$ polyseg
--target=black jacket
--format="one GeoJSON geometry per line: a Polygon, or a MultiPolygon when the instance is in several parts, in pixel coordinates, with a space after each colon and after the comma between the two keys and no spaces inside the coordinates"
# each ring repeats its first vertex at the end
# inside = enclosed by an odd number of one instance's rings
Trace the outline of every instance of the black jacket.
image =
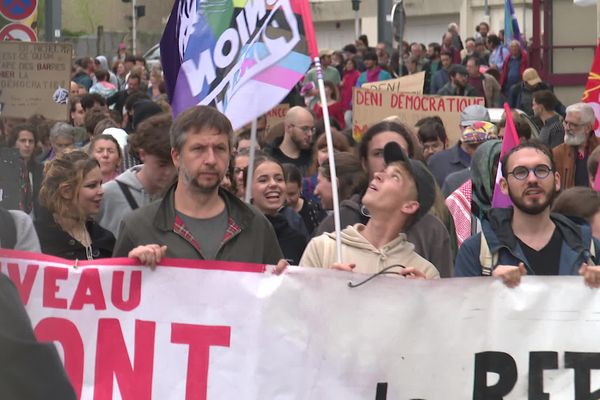
{"type": "Polygon", "coordinates": [[[19,209],[19,205],[21,197],[20,187],[21,171],[25,166],[23,161],[19,156],[18,150],[12,148],[0,147],[0,206],[6,209],[19,209]]]}
{"type": "MultiPolygon", "coordinates": [[[[517,265],[523,261],[529,275],[534,275],[535,271],[527,260],[520,244],[512,229],[513,208],[507,209],[491,209],[488,213],[486,219],[482,220],[482,231],[466,240],[459,250],[455,264],[455,277],[481,276],[483,272],[483,267],[480,262],[481,246],[481,236],[484,235],[491,253],[499,255],[493,269],[498,265],[517,265]]],[[[584,262],[597,264],[597,260],[590,251],[592,241],[596,250],[600,247],[600,241],[592,237],[590,227],[586,224],[581,226],[564,215],[551,213],[550,218],[562,236],[562,241],[558,275],[578,275],[579,269],[584,262]]]]}
{"type": "Polygon", "coordinates": [[[38,214],[42,213],[38,198],[41,185],[43,178],[43,172],[44,166],[40,163],[33,159],[27,164],[28,171],[31,175],[32,179],[32,186],[33,206],[34,214],[37,218],[38,214]]]}
{"type": "Polygon", "coordinates": [[[39,343],[35,338],[29,318],[25,310],[15,287],[4,274],[0,274],[0,391],[2,399],[19,399],[38,400],[51,398],[69,400],[77,398],[67,377],[55,347],[52,343],[39,343]]]}
{"type": "MultiPolygon", "coordinates": [[[[43,253],[67,259],[75,260],[73,259],[87,260],[86,250],[84,246],[64,231],[54,221],[53,217],[47,209],[41,208],[40,214],[34,223],[40,242],[43,253]]],[[[92,220],[88,220],[86,224],[92,243],[92,255],[94,259],[111,257],[115,243],[115,238],[111,232],[103,228],[92,220]]]]}
{"type": "Polygon", "coordinates": [[[304,235],[290,226],[286,218],[283,214],[279,213],[273,216],[264,214],[266,217],[273,226],[281,249],[285,258],[293,265],[298,265],[308,241],[304,235]]]}

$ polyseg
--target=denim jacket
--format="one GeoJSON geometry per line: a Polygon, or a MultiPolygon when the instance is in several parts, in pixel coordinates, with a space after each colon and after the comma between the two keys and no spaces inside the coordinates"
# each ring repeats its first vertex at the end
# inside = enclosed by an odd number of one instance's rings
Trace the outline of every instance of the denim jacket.
{"type": "MultiPolygon", "coordinates": [[[[497,254],[497,261],[493,267],[494,268],[498,265],[512,265],[517,266],[521,261],[525,265],[528,275],[535,274],[528,261],[512,230],[511,225],[513,209],[491,209],[487,219],[482,220],[482,232],[475,235],[465,241],[460,248],[455,261],[455,277],[481,276],[483,268],[480,262],[481,233],[484,234],[490,250],[492,254],[497,254]]],[[[600,241],[592,237],[590,227],[584,224],[580,225],[560,214],[551,214],[550,217],[561,234],[562,244],[559,267],[559,275],[577,275],[582,263],[596,264],[595,258],[590,252],[590,246],[593,241],[596,254],[600,247],[600,241]]]]}

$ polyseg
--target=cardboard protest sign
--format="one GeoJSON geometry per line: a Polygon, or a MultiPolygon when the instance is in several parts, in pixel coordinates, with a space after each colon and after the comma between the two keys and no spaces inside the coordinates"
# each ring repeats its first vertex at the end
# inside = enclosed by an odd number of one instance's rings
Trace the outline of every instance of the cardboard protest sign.
{"type": "Polygon", "coordinates": [[[266,123],[265,132],[270,132],[271,128],[284,120],[287,113],[290,107],[290,105],[286,103],[280,104],[275,107],[266,114],[266,123]]]}
{"type": "Polygon", "coordinates": [[[72,58],[72,45],[63,43],[35,43],[0,41],[0,115],[4,117],[14,117],[27,118],[34,114],[40,114],[51,120],[66,120],[68,115],[67,105],[70,83],[70,73],[72,58]]]}
{"type": "Polygon", "coordinates": [[[425,72],[420,72],[415,74],[400,77],[400,78],[363,84],[361,87],[365,89],[376,90],[417,94],[422,94],[425,80],[425,72]]]}
{"type": "Polygon", "coordinates": [[[358,142],[368,127],[390,116],[399,116],[403,122],[412,127],[422,118],[432,116],[439,116],[443,121],[450,143],[454,143],[459,139],[460,133],[458,128],[460,120],[460,112],[466,107],[473,104],[485,105],[485,99],[481,97],[435,96],[393,92],[387,91],[378,91],[359,88],[353,88],[353,136],[358,142]]]}
{"type": "Polygon", "coordinates": [[[272,275],[264,265],[211,261],[167,259],[153,271],[125,258],[79,262],[76,268],[71,261],[43,255],[0,249],[0,271],[13,281],[27,310],[39,341],[55,342],[79,399],[250,399],[493,399],[519,400],[546,393],[553,399],[591,399],[600,386],[591,371],[599,368],[598,336],[600,332],[600,291],[586,288],[581,277],[525,277],[517,288],[507,288],[500,280],[488,277],[433,280],[410,280],[386,274],[352,289],[347,282],[360,283],[371,275],[293,266],[281,276],[272,275]]]}

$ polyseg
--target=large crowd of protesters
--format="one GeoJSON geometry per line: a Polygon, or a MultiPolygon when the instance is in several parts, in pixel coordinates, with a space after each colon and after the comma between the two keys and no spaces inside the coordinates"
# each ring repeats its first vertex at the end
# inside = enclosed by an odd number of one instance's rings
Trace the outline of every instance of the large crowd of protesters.
{"type": "Polygon", "coordinates": [[[165,257],[277,264],[279,272],[289,265],[330,268],[374,274],[390,269],[407,278],[429,279],[489,275],[499,277],[509,286],[516,286],[523,275],[582,275],[587,286],[600,286],[600,269],[595,266],[600,243],[600,199],[596,178],[600,155],[593,108],[582,102],[565,107],[535,69],[529,67],[526,46],[515,39],[506,45],[501,31],[494,34],[487,23],[480,23],[471,37],[460,38],[456,24],[451,24],[438,43],[404,43],[399,52],[380,42],[372,48],[365,35],[338,51],[320,50],[326,98],[318,97],[317,71],[312,67],[284,100],[290,107],[282,121],[267,128],[266,116],[259,117],[254,166],[249,169],[251,140],[249,125],[234,132],[228,118],[212,107],[195,106],[173,119],[160,65],[148,69],[144,58],[127,54],[123,45],[110,64],[105,56],[79,58],[73,63],[69,101],[69,121],[55,121],[35,114],[25,120],[4,117],[1,121],[0,217],[5,228],[0,238],[1,247],[38,252],[70,259],[89,260],[107,257],[136,257],[145,265],[156,266],[165,257]],[[486,106],[472,105],[460,112],[460,126],[446,126],[438,116],[425,117],[414,126],[393,115],[370,126],[357,143],[352,136],[352,89],[363,84],[409,75],[425,71],[423,94],[484,97],[486,106]],[[322,117],[325,101],[329,110],[341,223],[342,262],[337,258],[333,211],[332,175],[322,117]],[[489,110],[506,102],[513,108],[512,119],[520,143],[500,159],[507,118],[492,120],[489,110]],[[499,191],[512,200],[512,208],[492,208],[494,192],[499,191]],[[249,204],[245,203],[246,182],[252,182],[249,204]]]}
{"type": "MultiPolygon", "coordinates": [[[[217,112],[198,107],[173,120],[160,63],[148,68],[143,57],[129,55],[122,44],[110,65],[107,56],[78,58],[72,68],[68,122],[57,122],[36,114],[25,120],[2,118],[2,208],[14,216],[22,212],[12,238],[3,240],[16,248],[27,242],[26,249],[71,259],[91,259],[114,256],[136,256],[145,262],[156,263],[164,256],[231,260],[327,267],[377,272],[393,264],[403,265],[402,273],[412,277],[445,277],[486,274],[474,245],[484,237],[497,261],[490,272],[500,275],[500,255],[507,249],[524,265],[519,274],[579,273],[580,267],[546,266],[547,257],[561,255],[562,231],[552,228],[539,240],[527,241],[534,232],[518,232],[516,221],[522,216],[553,215],[554,197],[573,230],[600,232],[595,200],[584,214],[570,203],[579,201],[571,192],[586,187],[590,197],[595,199],[594,182],[598,158],[593,109],[582,102],[565,107],[535,69],[529,67],[526,46],[515,39],[505,45],[502,31],[495,33],[482,21],[471,37],[461,39],[456,24],[450,24],[438,43],[404,43],[395,50],[381,42],[371,47],[365,35],[338,51],[320,50],[326,98],[318,96],[317,70],[312,67],[283,101],[290,106],[283,121],[267,126],[266,116],[259,117],[254,166],[248,169],[251,143],[249,125],[234,132],[228,120],[217,112]],[[358,144],[352,134],[352,89],[367,83],[396,78],[424,71],[424,94],[484,97],[486,106],[469,105],[460,113],[460,126],[445,126],[441,118],[432,114],[411,127],[395,115],[370,126],[358,144]],[[489,110],[506,102],[514,109],[512,117],[521,145],[504,159],[500,184],[515,206],[508,210],[494,210],[492,202],[506,117],[492,122],[489,110]],[[342,227],[343,263],[334,263],[333,193],[323,117],[323,102],[328,102],[342,227]],[[219,155],[210,143],[198,145],[211,159],[191,168],[181,157],[190,133],[202,133],[224,134],[219,155]],[[252,230],[264,225],[269,255],[227,250],[233,244],[244,241],[235,231],[252,230]],[[386,195],[372,202],[373,192],[381,196],[379,184],[397,176],[402,183],[402,195],[386,195]],[[531,148],[543,156],[535,166],[520,161],[520,153],[531,148]],[[145,236],[140,225],[131,223],[138,215],[150,216],[146,233],[157,230],[165,234],[145,236]],[[507,230],[499,238],[494,214],[507,211],[507,230]],[[219,181],[206,187],[195,181],[204,179],[205,168],[219,181]],[[216,196],[212,209],[205,210],[206,197],[192,197],[207,192],[216,196]],[[249,205],[244,203],[247,182],[252,182],[249,205]],[[169,245],[172,233],[187,242],[169,245]],[[397,143],[401,151],[389,151],[390,143],[397,143]],[[556,187],[543,189],[548,181],[556,181],[556,187]],[[245,215],[242,222],[233,217],[238,211],[245,215]],[[527,167],[530,174],[513,174],[527,167]],[[22,230],[36,235],[25,239],[22,230]],[[449,137],[459,137],[457,143],[449,143],[449,137]],[[390,208],[378,211],[388,200],[390,208]]],[[[592,248],[588,259],[581,259],[590,265],[595,258],[592,248]]],[[[578,244],[589,251],[590,241],[578,244]]]]}

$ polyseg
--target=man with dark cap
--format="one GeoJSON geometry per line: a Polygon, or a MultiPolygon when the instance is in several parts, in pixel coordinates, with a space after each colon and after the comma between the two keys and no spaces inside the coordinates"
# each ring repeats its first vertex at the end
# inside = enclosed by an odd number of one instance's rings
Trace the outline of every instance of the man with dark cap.
{"type": "Polygon", "coordinates": [[[363,203],[368,207],[371,217],[365,226],[359,223],[341,230],[342,251],[342,263],[336,263],[336,233],[326,233],[310,240],[300,262],[301,266],[329,268],[366,273],[379,273],[392,268],[401,275],[408,277],[417,277],[430,279],[439,278],[439,272],[431,263],[420,256],[414,250],[414,246],[407,241],[404,231],[428,212],[433,204],[435,195],[435,182],[425,165],[419,161],[410,160],[396,142],[388,142],[384,148],[385,171],[376,172],[363,198],[363,203]]]}
{"type": "Polygon", "coordinates": [[[469,73],[465,66],[458,64],[450,66],[449,75],[450,81],[437,92],[438,95],[453,96],[462,96],[473,97],[477,96],[477,92],[475,88],[468,83],[469,73]]]}

